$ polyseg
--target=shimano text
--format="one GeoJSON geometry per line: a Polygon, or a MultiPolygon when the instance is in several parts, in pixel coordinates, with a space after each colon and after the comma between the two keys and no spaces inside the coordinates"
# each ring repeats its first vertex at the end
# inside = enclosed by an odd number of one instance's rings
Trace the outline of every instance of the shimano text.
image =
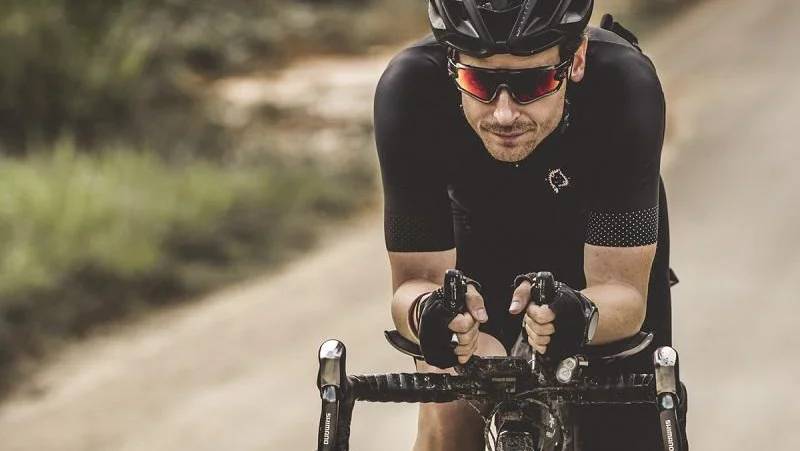
{"type": "Polygon", "coordinates": [[[667,419],[668,420],[665,420],[666,431],[666,435],[668,448],[669,451],[674,451],[674,445],[673,432],[671,420],[667,419]]]}
{"type": "Polygon", "coordinates": [[[328,412],[325,416],[325,420],[323,436],[323,443],[324,445],[328,445],[330,441],[330,439],[331,416],[332,416],[330,412],[328,412]]]}

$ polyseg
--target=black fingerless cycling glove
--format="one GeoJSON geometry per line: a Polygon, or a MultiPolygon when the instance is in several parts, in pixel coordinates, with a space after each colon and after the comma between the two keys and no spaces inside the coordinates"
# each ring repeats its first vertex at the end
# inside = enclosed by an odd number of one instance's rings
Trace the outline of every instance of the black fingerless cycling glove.
{"type": "Polygon", "coordinates": [[[596,315],[596,308],[593,302],[579,291],[575,290],[560,282],[556,282],[555,295],[549,305],[550,309],[556,314],[554,323],[555,331],[548,346],[545,356],[560,359],[575,354],[590,340],[594,330],[594,324],[590,324],[592,320],[592,315],[596,315]]]}
{"type": "Polygon", "coordinates": [[[443,290],[440,288],[421,300],[419,308],[420,313],[419,322],[419,340],[422,353],[426,362],[441,369],[449,368],[458,364],[458,360],[450,343],[453,332],[448,327],[449,323],[460,313],[453,309],[445,298],[443,290]]]}

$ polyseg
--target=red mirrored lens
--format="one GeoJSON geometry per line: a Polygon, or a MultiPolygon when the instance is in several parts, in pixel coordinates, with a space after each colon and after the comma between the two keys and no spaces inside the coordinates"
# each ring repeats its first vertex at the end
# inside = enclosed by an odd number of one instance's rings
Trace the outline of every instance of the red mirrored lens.
{"type": "Polygon", "coordinates": [[[561,82],[556,77],[556,69],[548,70],[530,71],[507,74],[506,83],[513,96],[518,102],[526,103],[532,102],[557,90],[561,82]]]}
{"type": "Polygon", "coordinates": [[[558,69],[537,69],[514,71],[496,71],[462,66],[458,65],[455,69],[457,85],[464,91],[481,100],[488,102],[492,100],[499,86],[506,85],[517,102],[522,103],[529,103],[553,92],[559,88],[561,82],[557,77],[558,69]]]}
{"type": "Polygon", "coordinates": [[[456,81],[461,89],[474,96],[482,100],[487,101],[491,100],[498,86],[498,85],[492,78],[491,74],[477,69],[458,67],[456,81]]]}

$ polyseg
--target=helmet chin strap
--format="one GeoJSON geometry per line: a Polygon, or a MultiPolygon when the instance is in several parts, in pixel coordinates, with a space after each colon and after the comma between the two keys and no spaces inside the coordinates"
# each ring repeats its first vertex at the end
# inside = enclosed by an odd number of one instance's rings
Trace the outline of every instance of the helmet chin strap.
{"type": "Polygon", "coordinates": [[[572,72],[574,64],[574,54],[573,57],[573,63],[569,65],[567,75],[564,81],[564,87],[565,91],[564,104],[561,121],[557,127],[554,131],[553,134],[557,136],[562,134],[566,131],[569,126],[570,122],[570,110],[571,104],[568,98],[568,86],[571,79],[572,72]]]}
{"type": "Polygon", "coordinates": [[[556,135],[560,135],[564,133],[568,128],[570,124],[570,109],[571,105],[569,100],[565,96],[563,112],[561,120],[559,124],[552,134],[556,135]]]}

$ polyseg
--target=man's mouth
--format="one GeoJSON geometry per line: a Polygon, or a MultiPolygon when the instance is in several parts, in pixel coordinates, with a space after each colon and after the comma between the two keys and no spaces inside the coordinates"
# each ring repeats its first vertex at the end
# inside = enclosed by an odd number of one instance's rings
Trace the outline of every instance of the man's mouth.
{"type": "Polygon", "coordinates": [[[513,140],[527,133],[527,131],[520,131],[508,133],[509,132],[499,132],[491,131],[490,133],[499,138],[503,140],[513,140]]]}

